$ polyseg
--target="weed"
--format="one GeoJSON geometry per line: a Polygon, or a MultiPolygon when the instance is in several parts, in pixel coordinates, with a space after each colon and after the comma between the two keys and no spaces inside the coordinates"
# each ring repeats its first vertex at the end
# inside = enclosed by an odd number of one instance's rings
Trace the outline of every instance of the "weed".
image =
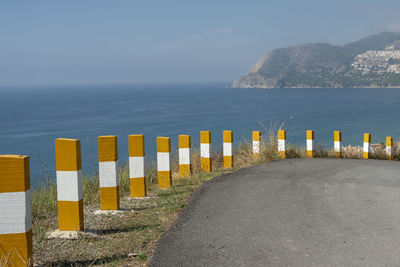
{"type": "Polygon", "coordinates": [[[145,261],[147,258],[147,254],[143,252],[139,254],[138,253],[137,259],[140,261],[145,261]]]}

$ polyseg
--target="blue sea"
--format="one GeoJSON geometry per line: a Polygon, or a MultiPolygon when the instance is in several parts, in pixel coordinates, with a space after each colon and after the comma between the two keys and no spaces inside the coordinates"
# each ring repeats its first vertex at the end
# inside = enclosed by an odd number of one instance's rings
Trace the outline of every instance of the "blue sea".
{"type": "Polygon", "coordinates": [[[396,142],[400,139],[400,89],[356,89],[352,88],[338,89],[232,89],[228,83],[216,84],[192,84],[91,86],[4,88],[0,89],[0,154],[21,154],[30,156],[31,182],[33,188],[41,183],[42,175],[46,170],[55,178],[55,160],[54,141],[56,137],[81,139],[82,159],[82,166],[84,173],[91,174],[97,166],[97,137],[101,135],[118,135],[119,162],[128,162],[128,134],[145,134],[147,160],[150,165],[156,155],[156,136],[171,137],[174,154],[177,150],[178,134],[187,134],[192,136],[192,143],[195,148],[199,146],[199,131],[204,130],[212,131],[213,150],[221,150],[222,130],[234,130],[235,146],[245,138],[250,139],[252,130],[259,130],[266,133],[270,126],[283,126],[287,131],[287,142],[299,145],[305,145],[305,132],[309,129],[315,130],[315,141],[324,146],[333,146],[333,130],[341,130],[344,144],[361,145],[364,132],[372,133],[372,143],[384,142],[386,136],[392,136],[396,142]]]}

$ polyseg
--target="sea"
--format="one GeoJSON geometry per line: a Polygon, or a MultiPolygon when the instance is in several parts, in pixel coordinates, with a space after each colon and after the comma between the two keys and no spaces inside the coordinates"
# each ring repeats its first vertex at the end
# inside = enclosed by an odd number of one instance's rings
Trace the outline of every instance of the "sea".
{"type": "Polygon", "coordinates": [[[396,142],[400,140],[400,89],[392,88],[339,88],[325,89],[309,88],[273,89],[231,89],[231,83],[197,83],[193,84],[172,84],[77,86],[57,86],[13,88],[0,88],[0,154],[30,155],[31,187],[38,187],[48,175],[55,181],[55,138],[76,138],[81,140],[82,160],[82,171],[89,175],[94,173],[97,166],[97,137],[103,135],[118,135],[119,163],[125,163],[128,159],[128,134],[145,134],[146,164],[154,164],[156,157],[156,136],[171,137],[172,153],[176,156],[178,135],[183,134],[192,135],[192,147],[199,147],[199,133],[203,130],[210,130],[212,134],[212,147],[214,151],[222,150],[222,130],[230,130],[234,131],[234,145],[236,146],[245,140],[251,140],[252,131],[259,130],[266,136],[271,128],[274,132],[279,128],[287,130],[287,142],[300,146],[305,146],[306,138],[306,130],[315,130],[315,142],[326,147],[333,147],[333,130],[342,130],[343,145],[361,146],[364,132],[372,133],[372,143],[384,143],[386,136],[392,136],[396,142]]]}

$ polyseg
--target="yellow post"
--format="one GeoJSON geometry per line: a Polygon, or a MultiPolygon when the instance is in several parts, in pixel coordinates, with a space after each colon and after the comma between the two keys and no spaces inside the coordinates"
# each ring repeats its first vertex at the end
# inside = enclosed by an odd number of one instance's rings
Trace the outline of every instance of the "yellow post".
{"type": "Polygon", "coordinates": [[[391,160],[392,158],[392,153],[393,141],[392,137],[386,137],[386,151],[388,160],[391,160]]]}
{"type": "Polygon", "coordinates": [[[286,131],[284,130],[279,130],[278,133],[278,151],[282,159],[285,159],[286,157],[286,131]]]}
{"type": "Polygon", "coordinates": [[[181,177],[187,177],[191,175],[191,136],[189,135],[179,135],[179,172],[181,177]]]}
{"type": "Polygon", "coordinates": [[[170,158],[170,138],[168,137],[157,137],[157,158],[158,180],[158,184],[159,188],[169,188],[171,185],[171,179],[170,158]]]}
{"type": "Polygon", "coordinates": [[[211,152],[210,154],[211,146],[211,132],[209,131],[201,131],[200,134],[200,147],[201,165],[201,169],[206,172],[210,172],[212,171],[211,152]]]}
{"type": "Polygon", "coordinates": [[[341,157],[341,143],[342,139],[341,136],[341,132],[339,131],[334,131],[334,150],[336,153],[336,157],[339,158],[341,157]]]}
{"type": "Polygon", "coordinates": [[[119,187],[119,183],[117,171],[118,150],[117,141],[117,136],[98,136],[99,171],[100,193],[100,201],[102,210],[117,210],[120,208],[119,187]]]}
{"type": "Polygon", "coordinates": [[[307,143],[306,141],[307,149],[307,158],[313,158],[314,154],[314,149],[313,151],[314,145],[314,131],[312,130],[307,130],[306,136],[307,138],[307,143]]]}
{"type": "Polygon", "coordinates": [[[82,185],[81,154],[80,140],[76,139],[71,139],[57,138],[55,142],[56,156],[57,185],[58,207],[59,231],[77,231],[84,230],[83,198],[82,185]]]}
{"type": "Polygon", "coordinates": [[[231,131],[224,130],[223,133],[223,152],[224,164],[224,168],[232,168],[233,166],[233,132],[231,131]]]}
{"type": "Polygon", "coordinates": [[[370,151],[371,135],[368,133],[364,133],[364,137],[363,150],[363,157],[364,159],[368,159],[369,157],[370,151]]]}
{"type": "Polygon", "coordinates": [[[32,230],[30,182],[29,163],[29,157],[16,155],[0,155],[0,262],[7,263],[3,266],[32,266],[32,230]]]}
{"type": "Polygon", "coordinates": [[[130,197],[146,197],[146,183],[144,167],[145,149],[145,142],[144,135],[140,134],[138,135],[129,135],[128,139],[129,147],[129,166],[130,188],[130,197]]]}
{"type": "Polygon", "coordinates": [[[253,154],[255,157],[259,157],[260,153],[261,134],[261,131],[253,131],[252,138],[253,143],[252,144],[253,150],[253,154]]]}

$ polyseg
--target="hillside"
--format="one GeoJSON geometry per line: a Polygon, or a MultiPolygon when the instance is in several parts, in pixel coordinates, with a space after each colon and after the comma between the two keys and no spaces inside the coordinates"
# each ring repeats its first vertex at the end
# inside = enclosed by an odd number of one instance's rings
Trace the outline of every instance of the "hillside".
{"type": "Polygon", "coordinates": [[[245,76],[240,77],[234,81],[232,88],[282,88],[305,87],[400,87],[400,33],[388,32],[379,33],[342,46],[333,45],[326,43],[307,44],[273,50],[260,59],[249,71],[245,76]]]}

